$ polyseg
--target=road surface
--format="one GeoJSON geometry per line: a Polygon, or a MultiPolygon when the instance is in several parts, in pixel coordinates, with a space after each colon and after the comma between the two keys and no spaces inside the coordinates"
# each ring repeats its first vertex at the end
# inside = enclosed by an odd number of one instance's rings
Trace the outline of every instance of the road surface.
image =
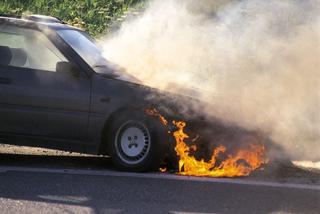
{"type": "Polygon", "coordinates": [[[112,165],[109,159],[87,158],[76,157],[82,161],[81,167],[75,166],[79,161],[66,157],[61,160],[57,157],[51,158],[32,156],[28,157],[13,155],[8,155],[0,167],[0,203],[1,213],[101,213],[217,213],[225,214],[250,213],[320,213],[320,184],[309,184],[285,183],[266,181],[260,181],[256,179],[220,179],[184,177],[170,174],[150,173],[139,174],[131,173],[122,173],[112,170],[112,165]]]}

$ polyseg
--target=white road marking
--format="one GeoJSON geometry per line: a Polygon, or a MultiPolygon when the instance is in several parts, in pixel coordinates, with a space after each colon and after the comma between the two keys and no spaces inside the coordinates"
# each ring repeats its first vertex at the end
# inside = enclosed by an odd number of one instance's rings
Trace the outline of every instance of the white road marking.
{"type": "Polygon", "coordinates": [[[313,169],[320,170],[320,161],[292,161],[293,164],[299,167],[309,169],[313,169]]]}
{"type": "Polygon", "coordinates": [[[217,214],[219,213],[215,213],[209,212],[211,213],[206,213],[200,212],[202,213],[196,212],[186,212],[174,211],[170,211],[170,213],[175,214],[217,214]]]}
{"type": "Polygon", "coordinates": [[[4,166],[0,166],[0,173],[4,173],[12,171],[23,172],[31,172],[54,173],[62,174],[81,175],[93,175],[102,176],[125,177],[143,178],[160,179],[169,180],[192,181],[212,183],[224,183],[244,185],[273,187],[286,188],[300,189],[315,190],[320,191],[320,185],[305,184],[289,183],[283,183],[264,181],[259,181],[247,180],[236,178],[214,178],[204,177],[184,176],[171,174],[161,173],[136,173],[122,172],[107,170],[96,170],[72,169],[68,169],[64,168],[58,169],[40,168],[32,167],[20,167],[4,166]]]}

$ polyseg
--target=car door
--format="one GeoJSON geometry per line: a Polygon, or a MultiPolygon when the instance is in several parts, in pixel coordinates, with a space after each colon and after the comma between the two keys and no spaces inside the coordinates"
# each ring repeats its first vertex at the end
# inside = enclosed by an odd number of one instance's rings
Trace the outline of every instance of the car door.
{"type": "Polygon", "coordinates": [[[84,75],[74,75],[70,72],[56,72],[56,66],[58,62],[68,62],[64,55],[60,52],[46,36],[39,31],[30,29],[26,29],[8,25],[6,26],[0,26],[0,132],[12,134],[27,135],[85,141],[87,139],[90,98],[90,79],[84,75]]]}

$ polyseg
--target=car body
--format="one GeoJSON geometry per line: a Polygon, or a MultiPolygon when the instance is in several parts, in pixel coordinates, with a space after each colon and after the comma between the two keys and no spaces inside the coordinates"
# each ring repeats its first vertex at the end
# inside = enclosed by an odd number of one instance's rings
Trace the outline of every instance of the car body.
{"type": "Polygon", "coordinates": [[[171,102],[167,94],[143,85],[134,77],[104,59],[93,41],[83,30],[72,27],[55,18],[38,15],[33,15],[25,18],[0,16],[0,143],[40,147],[84,153],[95,154],[110,154],[107,137],[114,134],[107,133],[116,119],[124,115],[130,115],[139,114],[144,116],[144,109],[151,107],[156,107],[172,114],[175,103],[171,102]]]}

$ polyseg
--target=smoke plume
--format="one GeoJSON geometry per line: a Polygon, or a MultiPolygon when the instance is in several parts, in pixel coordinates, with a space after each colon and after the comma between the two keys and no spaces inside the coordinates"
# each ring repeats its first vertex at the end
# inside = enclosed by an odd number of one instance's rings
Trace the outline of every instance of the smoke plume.
{"type": "Polygon", "coordinates": [[[271,0],[267,1],[255,0],[155,0],[148,3],[148,7],[139,17],[125,22],[118,31],[114,33],[103,41],[105,56],[108,60],[118,64],[150,86],[170,90],[179,90],[183,94],[183,88],[194,88],[199,90],[202,99],[211,104],[204,110],[208,115],[213,115],[227,122],[233,123],[249,129],[257,129],[269,134],[272,140],[284,147],[294,159],[320,160],[320,4],[320,0],[271,0]]]}

